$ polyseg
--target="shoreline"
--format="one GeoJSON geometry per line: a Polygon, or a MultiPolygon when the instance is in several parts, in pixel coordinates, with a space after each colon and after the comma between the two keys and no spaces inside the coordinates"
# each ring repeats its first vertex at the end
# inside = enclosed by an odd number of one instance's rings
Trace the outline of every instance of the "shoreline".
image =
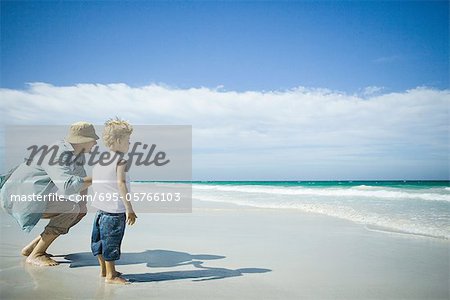
{"type": "MultiPolygon", "coordinates": [[[[193,201],[199,201],[205,203],[216,203],[223,206],[230,206],[229,210],[234,208],[231,207],[235,206],[234,210],[235,209],[240,208],[244,209],[263,210],[269,210],[276,211],[280,210],[296,212],[314,215],[319,216],[323,216],[337,219],[350,222],[358,226],[364,227],[366,229],[370,231],[383,233],[388,234],[393,234],[405,236],[417,237],[434,239],[446,241],[450,241],[450,238],[446,236],[440,236],[430,235],[399,230],[394,228],[384,227],[380,225],[362,223],[357,221],[334,215],[312,211],[308,211],[297,208],[290,208],[282,207],[278,208],[266,207],[260,207],[243,204],[221,202],[219,201],[210,201],[198,199],[193,198],[193,201]]],[[[221,210],[223,208],[217,208],[217,210],[221,210]]]]}

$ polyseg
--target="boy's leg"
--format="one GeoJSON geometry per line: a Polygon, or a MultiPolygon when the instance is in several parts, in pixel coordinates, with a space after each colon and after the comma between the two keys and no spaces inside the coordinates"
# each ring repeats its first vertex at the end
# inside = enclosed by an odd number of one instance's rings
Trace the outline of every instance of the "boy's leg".
{"type": "Polygon", "coordinates": [[[106,276],[105,281],[106,283],[119,284],[128,284],[129,282],[125,279],[121,277],[116,273],[118,273],[115,269],[115,261],[105,261],[106,271],[106,276]]]}
{"type": "Polygon", "coordinates": [[[125,222],[126,218],[125,213],[121,214],[107,214],[103,216],[102,221],[100,225],[100,234],[103,245],[104,244],[102,256],[105,261],[106,274],[105,283],[126,284],[130,282],[119,276],[122,274],[115,270],[115,261],[120,259],[120,251],[121,243],[123,238],[125,227],[125,222]]]}
{"type": "MultiPolygon", "coordinates": [[[[100,272],[101,277],[106,277],[107,271],[106,273],[106,268],[105,261],[102,255],[100,254],[98,255],[97,255],[100,267],[101,267],[101,274],[100,272]]],[[[118,277],[122,275],[122,273],[116,270],[115,273],[116,275],[114,276],[118,277]]]]}
{"type": "Polygon", "coordinates": [[[92,229],[91,240],[91,250],[94,256],[97,256],[100,267],[100,276],[105,278],[106,274],[106,270],[105,263],[104,259],[102,255],[103,247],[101,238],[100,227],[100,220],[102,216],[102,212],[98,210],[95,216],[92,229]]]}
{"type": "Polygon", "coordinates": [[[106,269],[105,262],[102,255],[100,254],[97,255],[97,256],[101,270],[100,274],[102,278],[106,276],[106,269]]]}

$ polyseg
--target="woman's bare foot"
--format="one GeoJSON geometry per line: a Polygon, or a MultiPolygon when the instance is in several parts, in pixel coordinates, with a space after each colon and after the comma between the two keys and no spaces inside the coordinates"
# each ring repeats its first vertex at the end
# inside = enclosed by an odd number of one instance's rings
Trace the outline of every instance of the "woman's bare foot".
{"type": "MultiPolygon", "coordinates": [[[[100,274],[100,277],[106,277],[106,270],[104,271],[102,270],[100,274]]],[[[123,274],[123,273],[116,271],[115,276],[116,277],[121,277],[119,276],[123,274]]]]}
{"type": "MultiPolygon", "coordinates": [[[[25,247],[24,247],[21,252],[22,255],[25,256],[29,256],[34,249],[34,245],[31,249],[29,246],[29,245],[25,247]]],[[[44,255],[48,257],[52,257],[55,255],[45,252],[44,255]]]]}
{"type": "Polygon", "coordinates": [[[55,266],[59,264],[59,263],[49,257],[44,253],[44,254],[29,255],[27,259],[26,260],[27,263],[37,266],[55,266]]]}
{"type": "Polygon", "coordinates": [[[22,249],[21,254],[24,256],[29,256],[33,250],[34,248],[33,246],[32,248],[28,245],[26,246],[22,249]]]}
{"type": "Polygon", "coordinates": [[[105,283],[112,284],[124,284],[122,285],[130,284],[130,282],[125,279],[121,277],[117,276],[118,277],[109,278],[111,279],[107,278],[105,279],[105,283]]]}
{"type": "Polygon", "coordinates": [[[40,236],[32,241],[21,250],[21,254],[24,256],[29,256],[34,249],[37,245],[40,239],[40,236]]]}

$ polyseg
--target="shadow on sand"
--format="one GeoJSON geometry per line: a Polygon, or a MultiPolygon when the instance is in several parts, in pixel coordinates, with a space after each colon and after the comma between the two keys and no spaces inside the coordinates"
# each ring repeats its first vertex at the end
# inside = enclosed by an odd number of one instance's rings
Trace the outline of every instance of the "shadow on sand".
{"type": "MultiPolygon", "coordinates": [[[[146,264],[147,267],[156,268],[161,267],[165,268],[192,265],[196,269],[190,270],[161,272],[137,274],[125,274],[122,276],[132,282],[143,282],[164,281],[184,279],[194,279],[191,281],[200,281],[222,279],[232,277],[242,276],[247,273],[263,273],[270,272],[270,269],[254,268],[229,269],[225,268],[203,266],[204,260],[213,260],[226,258],[225,256],[202,254],[191,254],[184,252],[157,249],[159,250],[148,250],[137,253],[122,253],[120,260],[116,261],[116,265],[146,264]]],[[[93,256],[91,252],[83,252],[81,253],[76,253],[63,256],[68,262],[70,268],[74,268],[92,266],[98,266],[97,258],[93,256]]]]}

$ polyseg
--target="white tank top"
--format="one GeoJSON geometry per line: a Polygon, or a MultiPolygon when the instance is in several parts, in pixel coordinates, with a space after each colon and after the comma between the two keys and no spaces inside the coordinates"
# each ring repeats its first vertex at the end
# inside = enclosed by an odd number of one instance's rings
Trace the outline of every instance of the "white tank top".
{"type": "MultiPolygon", "coordinates": [[[[93,200],[91,205],[96,208],[109,213],[122,213],[127,211],[121,199],[117,182],[117,163],[120,156],[114,153],[116,152],[111,152],[111,160],[116,155],[116,157],[113,162],[111,162],[104,166],[97,163],[93,169],[93,179],[92,186],[94,194],[93,200]]],[[[126,185],[130,193],[129,176],[126,172],[126,185]]]]}

